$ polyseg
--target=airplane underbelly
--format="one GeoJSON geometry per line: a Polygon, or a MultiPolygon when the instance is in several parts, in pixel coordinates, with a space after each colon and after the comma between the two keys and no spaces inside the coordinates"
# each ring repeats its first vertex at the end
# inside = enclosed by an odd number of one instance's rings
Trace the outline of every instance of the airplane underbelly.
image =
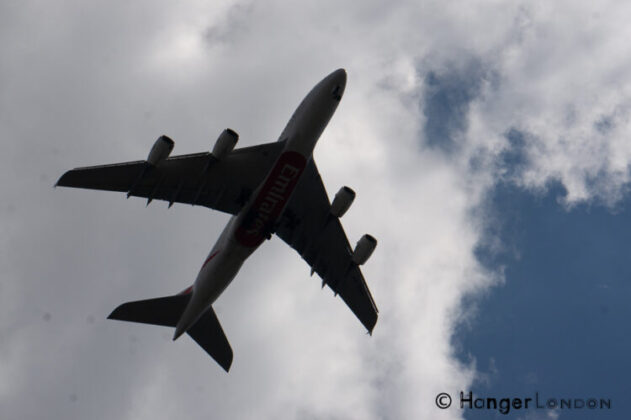
{"type": "Polygon", "coordinates": [[[258,191],[251,205],[238,217],[234,237],[239,244],[247,248],[257,248],[266,238],[270,236],[274,226],[282,213],[307,163],[307,157],[295,151],[286,151],[281,154],[272,170],[258,191]]]}
{"type": "Polygon", "coordinates": [[[242,249],[237,249],[238,245],[236,243],[234,246],[216,251],[216,257],[211,253],[212,258],[208,265],[202,268],[195,282],[194,291],[206,305],[212,304],[232,281],[239,271],[249,254],[244,253],[242,249]]]}

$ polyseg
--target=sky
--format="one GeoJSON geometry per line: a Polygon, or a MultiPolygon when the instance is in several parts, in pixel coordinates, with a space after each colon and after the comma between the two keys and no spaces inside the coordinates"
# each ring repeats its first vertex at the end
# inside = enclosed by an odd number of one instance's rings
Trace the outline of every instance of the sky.
{"type": "Polygon", "coordinates": [[[516,418],[524,419],[625,418],[625,379],[629,372],[628,304],[629,186],[631,89],[630,6],[623,2],[539,1],[257,2],[223,1],[51,2],[0,2],[0,179],[0,410],[3,418],[168,419],[172,418],[403,419],[516,418]],[[174,155],[210,150],[221,131],[229,126],[240,134],[240,147],[276,140],[299,101],[323,77],[341,66],[349,74],[344,98],[313,153],[330,196],[345,184],[357,191],[357,199],[342,220],[351,244],[368,232],[380,241],[363,271],[381,313],[371,338],[343,303],[309,274],[309,267],[277,237],[258,249],[214,306],[235,355],[228,375],[187,337],[171,343],[171,329],[109,321],[105,317],[121,302],[173,294],[189,286],[229,216],[203,208],[123,198],[125,194],[53,188],[56,179],[73,167],[144,159],[156,138],[165,133],[176,141],[174,155]],[[459,408],[460,391],[485,398],[529,398],[611,399],[613,408],[597,411],[542,408],[510,411],[459,408]],[[441,410],[435,403],[439,393],[451,394],[453,406],[441,410]]]}

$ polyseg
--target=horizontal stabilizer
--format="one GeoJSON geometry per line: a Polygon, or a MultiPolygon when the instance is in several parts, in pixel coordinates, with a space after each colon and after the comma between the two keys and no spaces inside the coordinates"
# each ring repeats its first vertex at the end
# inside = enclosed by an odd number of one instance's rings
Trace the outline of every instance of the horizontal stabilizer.
{"type": "Polygon", "coordinates": [[[190,299],[191,295],[187,294],[185,295],[178,295],[124,303],[117,307],[107,318],[111,319],[173,327],[175,327],[179,319],[190,299]]]}
{"type": "MultiPolygon", "coordinates": [[[[191,293],[124,303],[117,307],[107,318],[111,319],[172,327],[176,326],[191,297],[191,293]]],[[[233,353],[230,345],[212,307],[209,307],[200,318],[187,332],[224,370],[229,371],[233,358],[233,353]]]]}

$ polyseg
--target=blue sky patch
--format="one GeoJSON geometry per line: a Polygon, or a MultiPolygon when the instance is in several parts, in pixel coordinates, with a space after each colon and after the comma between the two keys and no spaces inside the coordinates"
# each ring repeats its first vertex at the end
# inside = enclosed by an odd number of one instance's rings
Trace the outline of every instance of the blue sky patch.
{"type": "MultiPolygon", "coordinates": [[[[559,183],[550,185],[545,195],[536,195],[508,183],[499,183],[489,196],[488,203],[495,224],[487,228],[487,239],[496,234],[503,247],[499,250],[490,246],[491,240],[483,240],[477,251],[477,258],[488,268],[495,270],[505,267],[505,284],[493,288],[485,297],[471,301],[477,303],[478,314],[470,325],[460,327],[453,339],[462,361],[467,362],[475,358],[478,370],[484,375],[473,386],[472,391],[479,396],[494,397],[528,397],[537,392],[547,397],[564,398],[609,398],[613,407],[605,413],[588,410],[559,411],[560,418],[628,418],[626,407],[626,376],[631,370],[631,340],[629,325],[631,317],[631,197],[626,196],[615,213],[600,205],[579,205],[568,211],[558,204],[566,192],[559,183]]],[[[473,409],[466,412],[466,418],[507,418],[501,413],[473,409]]],[[[525,417],[529,412],[512,413],[525,417]]]]}

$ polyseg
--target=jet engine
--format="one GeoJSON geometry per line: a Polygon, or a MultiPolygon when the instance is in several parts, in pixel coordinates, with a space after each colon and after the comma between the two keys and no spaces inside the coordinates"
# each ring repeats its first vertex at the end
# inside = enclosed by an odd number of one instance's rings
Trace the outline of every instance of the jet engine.
{"type": "Polygon", "coordinates": [[[152,147],[146,160],[148,164],[152,166],[156,166],[163,161],[167,159],[174,147],[174,141],[167,136],[163,135],[157,139],[152,147]]]}
{"type": "Polygon", "coordinates": [[[377,244],[377,240],[372,236],[368,234],[364,234],[357,243],[352,256],[352,260],[355,264],[360,265],[364,264],[369,258],[372,254],[377,244]]]}
{"type": "Polygon", "coordinates": [[[212,150],[212,154],[216,159],[221,160],[233,150],[238,140],[238,134],[234,131],[229,128],[223,131],[218,138],[212,150]]]}
{"type": "Polygon", "coordinates": [[[337,192],[331,205],[330,213],[337,218],[341,218],[346,212],[350,207],[355,198],[356,194],[350,187],[344,186],[337,192]]]}

